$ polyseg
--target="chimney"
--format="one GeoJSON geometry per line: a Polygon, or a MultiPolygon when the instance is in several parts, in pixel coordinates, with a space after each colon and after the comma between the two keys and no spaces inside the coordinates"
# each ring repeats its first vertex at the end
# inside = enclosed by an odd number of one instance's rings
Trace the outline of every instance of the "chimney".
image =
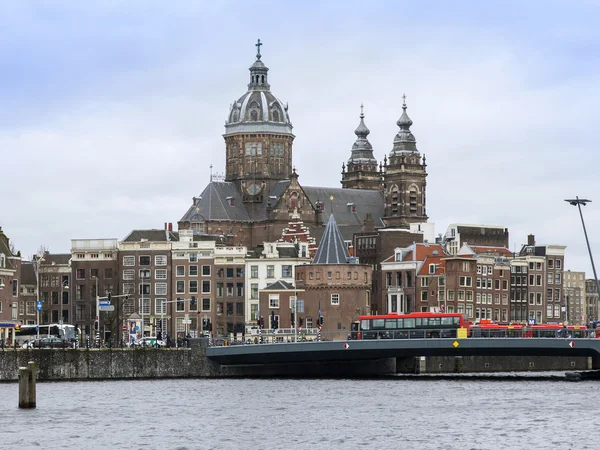
{"type": "Polygon", "coordinates": [[[196,206],[197,204],[197,199],[194,195],[193,200],[193,206],[196,206]]]}
{"type": "Polygon", "coordinates": [[[533,234],[529,234],[528,237],[528,246],[535,246],[535,235],[533,234]]]}
{"type": "Polygon", "coordinates": [[[168,231],[172,232],[173,230],[172,223],[168,223],[168,231]]]}
{"type": "Polygon", "coordinates": [[[164,225],[164,229],[166,232],[167,228],[167,222],[165,222],[164,225]]]}

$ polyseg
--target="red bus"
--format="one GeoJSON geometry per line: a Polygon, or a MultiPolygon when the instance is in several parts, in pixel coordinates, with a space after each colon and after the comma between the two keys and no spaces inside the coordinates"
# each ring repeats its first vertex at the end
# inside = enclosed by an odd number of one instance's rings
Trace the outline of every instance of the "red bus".
{"type": "Polygon", "coordinates": [[[360,316],[358,322],[353,324],[351,335],[351,339],[395,339],[418,338],[456,338],[458,328],[468,328],[468,323],[463,315],[458,313],[446,313],[416,312],[408,314],[394,314],[367,316],[360,316]]]}
{"type": "Polygon", "coordinates": [[[536,325],[514,324],[499,324],[483,320],[479,323],[470,325],[470,336],[473,337],[491,338],[496,337],[513,337],[538,338],[542,337],[555,338],[584,338],[588,337],[588,330],[586,326],[565,326],[561,324],[544,324],[536,325]]]}
{"type": "Polygon", "coordinates": [[[499,324],[483,320],[479,323],[470,325],[470,336],[473,337],[489,338],[506,337],[526,337],[525,325],[521,324],[499,324]]]}
{"type": "Polygon", "coordinates": [[[542,324],[540,325],[532,325],[528,327],[527,337],[548,337],[552,338],[556,337],[561,338],[588,338],[588,329],[586,325],[581,326],[573,325],[565,326],[561,324],[542,324]]]}

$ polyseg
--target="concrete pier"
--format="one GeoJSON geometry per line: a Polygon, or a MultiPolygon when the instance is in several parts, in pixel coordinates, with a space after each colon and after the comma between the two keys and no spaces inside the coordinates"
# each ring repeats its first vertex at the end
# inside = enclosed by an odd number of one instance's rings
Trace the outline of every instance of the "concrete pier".
{"type": "Polygon", "coordinates": [[[36,379],[37,373],[35,361],[30,361],[27,367],[19,367],[19,402],[18,404],[19,408],[23,408],[27,409],[32,408],[36,408],[36,379]]]}

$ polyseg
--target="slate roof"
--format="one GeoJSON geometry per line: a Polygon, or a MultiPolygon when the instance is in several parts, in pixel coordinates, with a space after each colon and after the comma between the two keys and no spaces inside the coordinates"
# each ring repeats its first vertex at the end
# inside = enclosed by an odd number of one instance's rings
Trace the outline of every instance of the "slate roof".
{"type": "Polygon", "coordinates": [[[282,280],[279,280],[265,287],[263,290],[295,290],[296,288],[291,284],[287,282],[282,280]]]}
{"type": "Polygon", "coordinates": [[[122,242],[139,242],[144,239],[150,242],[162,242],[177,241],[179,240],[178,233],[162,229],[152,229],[148,230],[133,230],[124,238],[122,242]]]}
{"type": "Polygon", "coordinates": [[[33,263],[30,261],[23,261],[21,265],[21,277],[20,281],[21,285],[36,285],[36,277],[33,263]]]}
{"type": "MultiPolygon", "coordinates": [[[[324,204],[322,214],[324,224],[328,221],[330,216],[334,214],[336,219],[337,225],[342,234],[344,240],[352,240],[353,234],[361,231],[367,214],[370,213],[374,222],[375,227],[380,227],[384,226],[382,219],[384,215],[384,202],[382,192],[374,190],[348,189],[323,187],[303,186],[302,188],[314,207],[318,201],[324,204]],[[356,207],[356,212],[352,212],[351,203],[356,207]],[[333,200],[329,199],[333,195],[333,200]]],[[[322,234],[319,229],[314,229],[315,237],[319,242],[322,234]]]]}
{"type": "Polygon", "coordinates": [[[197,201],[196,205],[192,205],[180,221],[200,222],[207,221],[247,221],[250,219],[242,201],[242,198],[234,183],[230,182],[223,182],[211,181],[204,190],[197,201]],[[233,207],[227,200],[228,196],[233,199],[233,207]]]}
{"type": "Polygon", "coordinates": [[[63,254],[52,254],[48,253],[43,256],[44,259],[41,265],[50,265],[54,264],[63,265],[68,265],[71,258],[71,253],[63,254]]]}
{"type": "Polygon", "coordinates": [[[321,240],[316,254],[312,264],[324,264],[328,265],[335,264],[348,264],[350,256],[344,243],[342,235],[337,225],[334,215],[331,214],[321,240]]]}

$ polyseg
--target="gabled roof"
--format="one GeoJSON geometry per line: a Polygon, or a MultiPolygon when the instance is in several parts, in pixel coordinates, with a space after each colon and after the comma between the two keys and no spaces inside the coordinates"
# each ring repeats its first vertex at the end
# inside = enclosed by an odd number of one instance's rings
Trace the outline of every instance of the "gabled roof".
{"type": "Polygon", "coordinates": [[[43,258],[44,259],[41,265],[50,265],[54,264],[61,265],[68,265],[71,259],[71,253],[63,254],[54,254],[46,253],[43,258]]]}
{"type": "Polygon", "coordinates": [[[178,234],[174,232],[162,229],[152,229],[148,230],[133,230],[124,238],[122,242],[140,242],[143,240],[150,242],[164,242],[179,241],[178,234]]]}
{"type": "Polygon", "coordinates": [[[431,275],[429,276],[437,275],[441,275],[445,273],[445,261],[442,257],[438,256],[429,256],[431,257],[426,257],[418,274],[419,275],[431,275]],[[435,264],[437,267],[435,273],[430,273],[429,268],[430,264],[435,264]]]}
{"type": "Polygon", "coordinates": [[[316,254],[312,264],[348,264],[350,257],[345,245],[344,241],[333,214],[329,216],[329,220],[324,232],[316,254]]]}
{"type": "Polygon", "coordinates": [[[211,181],[204,190],[201,195],[197,200],[195,205],[192,205],[180,221],[200,222],[209,221],[246,221],[250,219],[242,201],[242,198],[234,183],[230,182],[223,182],[211,181]],[[229,197],[233,200],[233,206],[228,199],[229,197]]]}
{"type": "Polygon", "coordinates": [[[21,264],[21,276],[20,281],[21,285],[36,285],[36,277],[33,263],[30,261],[23,261],[21,264]]]}
{"type": "MultiPolygon", "coordinates": [[[[380,227],[384,226],[382,219],[384,212],[384,204],[382,192],[375,190],[351,189],[307,186],[301,186],[312,205],[316,207],[317,202],[323,203],[322,215],[323,219],[323,223],[327,223],[331,214],[335,215],[337,224],[345,240],[352,240],[354,233],[360,232],[363,227],[367,214],[371,214],[375,227],[380,227]],[[352,212],[352,206],[355,206],[355,212],[352,212]]],[[[319,240],[318,230],[317,228],[315,238],[319,240]]]]}
{"type": "Polygon", "coordinates": [[[512,252],[507,248],[503,247],[483,246],[470,246],[476,254],[480,255],[481,254],[488,254],[496,256],[513,256],[513,252],[512,252]]]}
{"type": "MultiPolygon", "coordinates": [[[[396,249],[401,251],[403,255],[402,261],[417,261],[422,262],[429,257],[443,257],[448,255],[443,246],[439,244],[417,243],[413,243],[408,248],[396,249]]],[[[384,262],[392,262],[396,261],[396,252],[394,254],[384,260],[384,262]]]]}
{"type": "Polygon", "coordinates": [[[282,280],[278,280],[262,289],[263,290],[281,291],[282,290],[295,290],[295,287],[291,284],[287,282],[282,280]]]}

